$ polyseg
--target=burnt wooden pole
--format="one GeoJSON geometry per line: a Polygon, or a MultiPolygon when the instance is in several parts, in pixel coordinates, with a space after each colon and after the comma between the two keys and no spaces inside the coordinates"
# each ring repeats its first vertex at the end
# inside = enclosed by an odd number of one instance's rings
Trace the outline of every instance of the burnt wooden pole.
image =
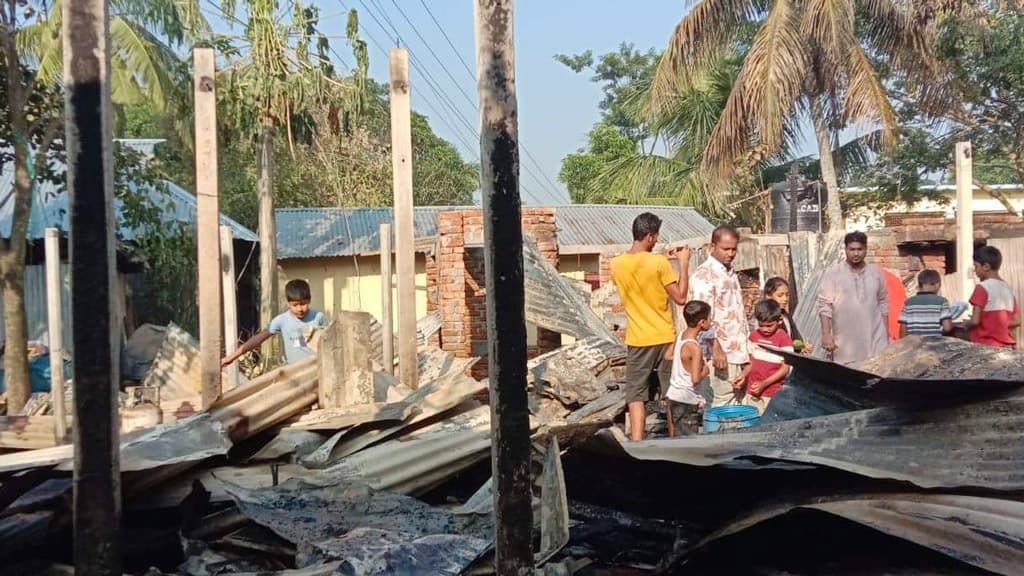
{"type": "Polygon", "coordinates": [[[112,112],[110,98],[110,63],[107,0],[73,0],[62,4],[67,164],[67,186],[70,196],[70,235],[71,297],[74,361],[73,374],[74,397],[74,507],[73,532],[76,575],[121,575],[119,536],[121,493],[119,463],[118,392],[120,327],[116,319],[116,302],[113,197],[112,112]]]}
{"type": "Polygon", "coordinates": [[[533,574],[529,414],[527,402],[527,341],[525,315],[523,244],[519,174],[517,107],[515,87],[513,19],[512,0],[475,0],[478,88],[480,104],[480,148],[483,215],[492,447],[492,473],[494,481],[496,569],[499,575],[533,574]]]}

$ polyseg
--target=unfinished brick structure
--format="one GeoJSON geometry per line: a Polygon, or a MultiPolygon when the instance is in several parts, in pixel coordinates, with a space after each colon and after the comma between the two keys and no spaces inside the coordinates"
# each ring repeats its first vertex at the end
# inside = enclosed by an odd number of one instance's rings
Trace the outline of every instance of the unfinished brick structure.
{"type": "MultiPolygon", "coordinates": [[[[885,216],[885,228],[868,231],[868,260],[891,270],[906,279],[925,269],[936,269],[943,275],[957,271],[956,252],[956,219],[946,218],[942,212],[932,213],[915,213],[889,214],[885,216]]],[[[980,212],[974,214],[974,240],[987,239],[991,234],[1015,229],[1024,230],[1024,220],[1006,212],[980,212]]]]}
{"type": "MultiPolygon", "coordinates": [[[[481,209],[442,212],[438,216],[438,232],[437,253],[426,261],[428,310],[441,310],[442,327],[435,341],[442,349],[459,357],[477,356],[482,359],[472,368],[472,375],[477,378],[486,377],[488,372],[487,353],[486,298],[483,252],[480,248],[483,240],[483,218],[481,209]]],[[[547,261],[558,268],[558,247],[554,208],[522,208],[522,222],[524,235],[533,240],[547,261]]],[[[561,335],[538,328],[535,346],[531,345],[529,351],[531,356],[552,350],[561,345],[561,335]]]]}

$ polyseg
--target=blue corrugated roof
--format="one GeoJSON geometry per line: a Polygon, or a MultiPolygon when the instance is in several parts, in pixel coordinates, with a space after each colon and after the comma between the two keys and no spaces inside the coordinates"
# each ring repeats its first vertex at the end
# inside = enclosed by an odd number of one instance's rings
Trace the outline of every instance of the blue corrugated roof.
{"type": "MultiPolygon", "coordinates": [[[[393,222],[392,208],[304,208],[276,210],[278,257],[282,259],[346,256],[379,252],[379,227],[381,223],[393,222]]],[[[577,205],[555,206],[559,247],[568,251],[586,246],[628,245],[632,242],[631,229],[633,219],[642,212],[651,211],[664,219],[660,237],[663,243],[709,235],[715,227],[693,208],[673,206],[577,205]]],[[[416,238],[429,238],[437,235],[437,214],[446,211],[476,208],[470,207],[433,206],[414,208],[414,228],[416,238]]]]}
{"type": "MultiPolygon", "coordinates": [[[[57,227],[63,230],[69,230],[68,207],[68,194],[51,182],[38,182],[31,206],[28,240],[43,239],[46,227],[57,227]]],[[[196,217],[196,200],[192,193],[172,182],[164,181],[165,192],[152,186],[140,186],[132,185],[134,192],[145,193],[154,204],[161,207],[164,220],[194,224],[196,217]]],[[[0,168],[0,234],[4,238],[9,238],[11,232],[13,212],[14,169],[13,162],[9,162],[0,168]]],[[[258,242],[258,235],[227,216],[220,214],[220,224],[232,227],[235,238],[251,242],[258,242]]],[[[118,232],[122,240],[132,240],[138,231],[123,228],[118,232]]]]}

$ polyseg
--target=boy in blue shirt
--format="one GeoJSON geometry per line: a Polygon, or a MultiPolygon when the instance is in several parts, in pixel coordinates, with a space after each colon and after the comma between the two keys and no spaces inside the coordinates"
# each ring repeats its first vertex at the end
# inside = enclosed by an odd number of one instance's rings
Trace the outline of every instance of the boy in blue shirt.
{"type": "Polygon", "coordinates": [[[321,312],[310,308],[309,304],[311,299],[310,288],[307,282],[298,279],[289,281],[284,288],[289,309],[275,317],[266,328],[249,339],[230,356],[223,359],[221,363],[223,369],[245,354],[257,348],[265,341],[275,335],[280,334],[287,363],[291,364],[314,355],[316,353],[309,345],[309,341],[316,330],[327,325],[325,317],[321,312]]]}

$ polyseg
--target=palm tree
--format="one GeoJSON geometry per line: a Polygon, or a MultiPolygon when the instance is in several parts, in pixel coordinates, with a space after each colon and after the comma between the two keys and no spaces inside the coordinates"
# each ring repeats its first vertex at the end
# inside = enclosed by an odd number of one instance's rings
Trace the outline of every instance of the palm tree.
{"type": "Polygon", "coordinates": [[[837,131],[856,122],[879,128],[882,146],[889,149],[896,142],[897,119],[883,83],[873,64],[873,56],[883,56],[904,79],[915,80],[929,65],[928,50],[939,8],[929,4],[910,5],[915,11],[909,12],[906,4],[890,0],[700,0],[678,24],[658,68],[652,92],[651,109],[656,112],[670,106],[679,78],[692,78],[722,54],[732,48],[744,27],[755,23],[756,30],[723,112],[711,133],[702,154],[702,166],[717,179],[727,178],[740,169],[754,165],[781,149],[795,129],[802,111],[811,117],[818,146],[823,179],[828,187],[828,217],[833,226],[841,221],[837,176],[832,154],[837,131]]]}
{"type": "MultiPolygon", "coordinates": [[[[15,172],[11,237],[0,250],[0,281],[3,293],[6,346],[4,365],[8,388],[8,412],[19,412],[28,398],[27,331],[24,309],[24,266],[29,213],[34,175],[45,168],[50,148],[63,125],[60,91],[63,66],[62,45],[62,0],[56,0],[39,12],[31,3],[8,0],[0,11],[0,46],[6,81],[6,119],[12,134],[10,145],[15,172]]],[[[111,63],[112,95],[115,103],[130,103],[146,99],[162,110],[169,100],[168,93],[179,82],[175,75],[180,68],[172,47],[207,29],[196,0],[112,0],[110,8],[111,63]]]]}

